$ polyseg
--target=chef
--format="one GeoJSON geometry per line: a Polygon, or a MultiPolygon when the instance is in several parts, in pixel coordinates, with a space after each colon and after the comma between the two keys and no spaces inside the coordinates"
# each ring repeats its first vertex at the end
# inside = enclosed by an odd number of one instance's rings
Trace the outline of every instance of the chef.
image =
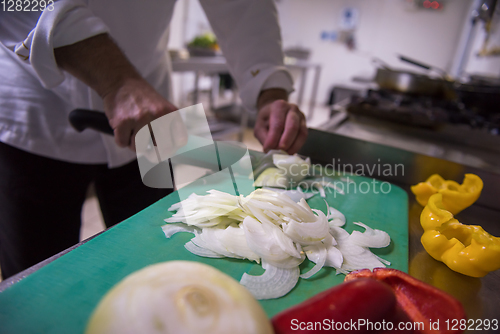
{"type": "MultiPolygon", "coordinates": [[[[178,109],[171,103],[170,66],[167,49],[169,24],[176,1],[62,0],[43,2],[46,6],[44,11],[0,11],[0,261],[3,278],[8,277],[78,242],[81,210],[89,183],[94,182],[106,226],[115,224],[141,210],[167,194],[169,190],[148,188],[142,184],[134,150],[134,134],[149,122],[178,109]],[[75,108],[104,110],[114,131],[114,137],[92,131],[76,132],[68,122],[68,113],[75,108]]],[[[307,135],[304,116],[296,105],[286,102],[293,85],[290,75],[284,67],[276,9],[272,0],[200,0],[238,87],[244,108],[258,112],[254,133],[266,150],[278,148],[295,154],[303,144],[307,135]]]]}

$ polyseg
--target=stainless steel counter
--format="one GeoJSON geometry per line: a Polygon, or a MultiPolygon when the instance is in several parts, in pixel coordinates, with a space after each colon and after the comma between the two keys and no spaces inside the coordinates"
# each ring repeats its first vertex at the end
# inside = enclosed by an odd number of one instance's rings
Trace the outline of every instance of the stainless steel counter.
{"type": "MultiPolygon", "coordinates": [[[[490,273],[481,279],[468,277],[453,271],[429,256],[423,248],[420,238],[423,233],[419,218],[423,208],[416,201],[410,190],[410,186],[422,181],[432,174],[437,173],[447,179],[452,179],[461,182],[465,173],[475,173],[483,179],[485,185],[480,199],[472,206],[455,216],[462,223],[481,226],[492,235],[500,236],[500,173],[460,164],[392,147],[318,130],[310,129],[308,140],[299,153],[310,157],[313,163],[324,165],[332,164],[336,167],[353,167],[359,171],[362,166],[370,166],[371,173],[366,176],[387,181],[400,186],[409,193],[409,270],[411,275],[448,292],[460,300],[465,307],[468,317],[472,319],[497,319],[500,323],[500,270],[490,273]],[[371,167],[387,165],[398,166],[397,171],[388,176],[387,169],[371,167]]],[[[364,167],[365,172],[369,169],[364,167]]]]}

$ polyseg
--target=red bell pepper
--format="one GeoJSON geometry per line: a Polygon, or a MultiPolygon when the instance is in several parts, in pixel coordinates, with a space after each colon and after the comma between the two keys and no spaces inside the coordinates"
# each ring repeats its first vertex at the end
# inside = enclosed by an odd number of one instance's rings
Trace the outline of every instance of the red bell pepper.
{"type": "Polygon", "coordinates": [[[401,271],[387,268],[375,268],[373,272],[367,269],[356,271],[346,275],[345,282],[356,281],[361,278],[374,278],[383,282],[389,285],[395,293],[398,307],[404,312],[413,323],[422,323],[424,327],[415,332],[420,333],[442,333],[463,332],[462,325],[466,323],[467,318],[463,307],[459,301],[447,293],[421,281],[401,271]]]}
{"type": "Polygon", "coordinates": [[[360,318],[375,325],[384,322],[384,316],[395,313],[396,303],[396,298],[390,286],[375,279],[365,278],[347,282],[324,291],[305,301],[278,314],[271,319],[276,334],[301,333],[321,333],[334,331],[338,333],[370,333],[374,332],[373,328],[359,323],[360,318]]]}
{"type": "Polygon", "coordinates": [[[354,272],[347,275],[344,283],[329,289],[309,299],[278,314],[271,319],[276,334],[307,333],[323,333],[335,331],[337,333],[387,333],[399,332],[422,333],[442,333],[461,332],[466,319],[464,309],[458,300],[440,290],[414,278],[403,272],[397,270],[384,268],[376,268],[372,272],[367,269],[354,272]]]}

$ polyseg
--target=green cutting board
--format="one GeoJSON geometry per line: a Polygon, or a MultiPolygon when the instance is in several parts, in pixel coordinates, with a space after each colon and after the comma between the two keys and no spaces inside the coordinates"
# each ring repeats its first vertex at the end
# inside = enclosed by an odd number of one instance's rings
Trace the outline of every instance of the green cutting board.
{"type": "MultiPolygon", "coordinates": [[[[105,293],[125,276],[150,264],[172,260],[185,260],[202,262],[211,265],[238,280],[246,272],[257,274],[263,272],[259,265],[246,260],[201,258],[188,252],[183,246],[193,235],[186,233],[179,233],[166,240],[161,228],[165,219],[173,214],[166,209],[180,200],[178,194],[173,193],[142,211],[42,268],[0,293],[0,333],[83,333],[91,313],[105,293]]],[[[349,190],[344,196],[334,192],[327,193],[327,202],[345,214],[347,221],[345,228],[350,232],[355,228],[362,230],[351,223],[360,221],[373,228],[383,229],[388,232],[392,240],[390,246],[373,252],[392,262],[391,267],[407,272],[408,268],[408,218],[407,195],[405,191],[396,186],[385,184],[380,190],[381,182],[357,176],[349,176],[355,183],[349,183],[349,190]]],[[[343,281],[344,275],[336,275],[333,268],[324,268],[310,279],[300,279],[295,288],[287,295],[281,298],[261,301],[261,305],[270,317],[283,310],[343,281]]],[[[311,207],[326,211],[324,200],[318,195],[308,201],[311,207]]],[[[312,264],[306,259],[301,266],[301,270],[312,268],[312,264]]],[[[232,187],[232,182],[225,181],[218,189],[226,187],[228,192],[232,187]]],[[[195,186],[193,191],[202,194],[195,186]]]]}

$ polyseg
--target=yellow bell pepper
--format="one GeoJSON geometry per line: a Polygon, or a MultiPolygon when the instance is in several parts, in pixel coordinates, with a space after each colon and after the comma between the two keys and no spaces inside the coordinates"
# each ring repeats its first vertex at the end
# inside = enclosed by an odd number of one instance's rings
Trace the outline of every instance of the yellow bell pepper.
{"type": "Polygon", "coordinates": [[[462,274],[474,277],[483,277],[489,272],[500,269],[500,238],[493,236],[488,233],[480,226],[465,225],[460,223],[451,212],[446,210],[443,201],[444,195],[437,193],[430,197],[427,204],[422,212],[420,220],[425,233],[421,237],[422,244],[427,252],[435,259],[444,263],[451,269],[462,274]]]}
{"type": "Polygon", "coordinates": [[[441,193],[443,195],[442,200],[444,207],[454,215],[473,204],[480,196],[483,186],[483,181],[476,174],[466,174],[463,182],[461,185],[452,180],[444,180],[439,174],[433,174],[425,181],[411,187],[412,192],[416,195],[416,200],[423,206],[425,206],[431,196],[437,193],[441,193]]]}

